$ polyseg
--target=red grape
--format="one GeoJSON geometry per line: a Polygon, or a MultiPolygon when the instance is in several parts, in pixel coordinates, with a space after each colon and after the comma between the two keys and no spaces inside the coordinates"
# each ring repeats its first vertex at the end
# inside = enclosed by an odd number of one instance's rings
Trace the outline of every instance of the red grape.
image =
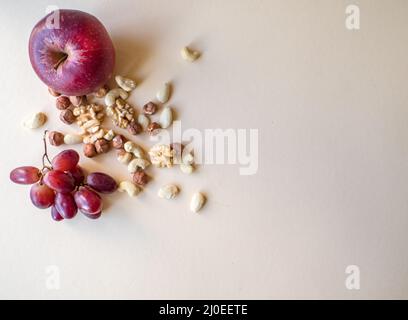
{"type": "Polygon", "coordinates": [[[10,176],[11,181],[18,184],[33,184],[39,181],[41,174],[40,176],[40,171],[38,168],[30,166],[26,166],[22,167],[16,168],[15,169],[11,171],[10,176]]]}
{"type": "Polygon", "coordinates": [[[65,150],[61,152],[53,158],[52,162],[52,166],[54,170],[67,171],[74,170],[77,165],[79,161],[79,155],[75,150],[69,149],[70,150],[65,150]]]}
{"type": "Polygon", "coordinates": [[[74,217],[76,215],[77,211],[77,207],[74,198],[71,193],[57,193],[55,199],[55,208],[64,219],[70,219],[74,217]]]}
{"type": "Polygon", "coordinates": [[[93,189],[98,192],[107,194],[108,193],[112,193],[117,190],[118,186],[116,182],[113,178],[106,174],[98,172],[94,172],[96,173],[92,173],[87,176],[87,184],[93,189]]]}
{"type": "Polygon", "coordinates": [[[75,185],[78,186],[79,186],[83,183],[85,179],[85,175],[83,170],[80,166],[76,166],[74,169],[69,171],[70,175],[71,174],[75,181],[75,185]]]}
{"type": "Polygon", "coordinates": [[[41,209],[45,209],[49,207],[54,204],[55,195],[54,191],[47,186],[43,184],[34,184],[31,188],[30,193],[30,197],[33,204],[37,207],[41,209]]]}
{"type": "Polygon", "coordinates": [[[95,220],[96,219],[100,218],[102,213],[103,212],[99,212],[94,214],[88,214],[81,211],[87,218],[95,220]]]}
{"type": "Polygon", "coordinates": [[[86,214],[95,214],[99,213],[102,209],[102,202],[101,198],[97,193],[86,187],[82,187],[74,194],[75,201],[78,207],[81,211],[82,212],[86,214]]]}
{"type": "Polygon", "coordinates": [[[64,219],[55,207],[55,205],[53,205],[51,211],[51,215],[52,219],[56,221],[60,221],[64,219]]]}
{"type": "Polygon", "coordinates": [[[74,178],[70,175],[61,171],[55,170],[53,170],[46,173],[43,180],[45,184],[55,191],[62,193],[67,193],[72,192],[75,188],[75,183],[74,178]]]}

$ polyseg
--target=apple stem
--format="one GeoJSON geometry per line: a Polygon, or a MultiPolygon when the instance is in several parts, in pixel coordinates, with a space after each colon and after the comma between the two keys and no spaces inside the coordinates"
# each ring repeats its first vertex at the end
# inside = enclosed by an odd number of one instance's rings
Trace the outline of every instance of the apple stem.
{"type": "Polygon", "coordinates": [[[68,54],[64,53],[63,54],[61,57],[54,66],[54,69],[57,70],[60,65],[68,58],[68,54]]]}

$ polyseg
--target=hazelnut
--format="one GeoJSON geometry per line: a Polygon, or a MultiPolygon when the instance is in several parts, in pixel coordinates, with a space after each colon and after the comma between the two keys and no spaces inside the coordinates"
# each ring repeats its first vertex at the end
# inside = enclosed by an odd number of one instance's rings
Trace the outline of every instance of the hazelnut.
{"type": "Polygon", "coordinates": [[[161,126],[157,122],[153,122],[149,124],[147,128],[147,132],[151,135],[155,135],[159,133],[161,126]]]}
{"type": "Polygon", "coordinates": [[[98,139],[95,143],[96,152],[99,153],[107,153],[109,151],[110,147],[109,142],[107,140],[103,139],[98,139]]]}
{"type": "Polygon", "coordinates": [[[64,136],[62,133],[55,131],[51,131],[48,136],[49,140],[49,143],[54,146],[59,146],[63,144],[64,142],[64,136]]]}
{"type": "Polygon", "coordinates": [[[116,149],[123,149],[125,144],[126,140],[122,135],[117,135],[113,138],[112,142],[112,146],[116,149]]]}
{"type": "Polygon", "coordinates": [[[48,90],[51,95],[55,97],[61,96],[60,95],[60,93],[59,93],[53,89],[49,87],[48,90]]]}
{"type": "Polygon", "coordinates": [[[138,123],[135,121],[133,121],[128,124],[127,129],[130,134],[135,135],[139,134],[143,131],[143,127],[138,123]]]}
{"type": "Polygon", "coordinates": [[[143,106],[143,110],[144,114],[148,115],[152,115],[157,111],[157,107],[155,103],[151,102],[149,102],[143,106]]]}
{"type": "Polygon", "coordinates": [[[70,107],[71,103],[68,97],[66,96],[59,96],[56,100],[56,105],[57,109],[62,110],[64,110],[70,107]]]}
{"type": "Polygon", "coordinates": [[[76,118],[73,113],[70,109],[66,109],[66,110],[61,111],[60,115],[60,119],[63,123],[67,124],[71,124],[74,123],[76,118]]]}
{"type": "Polygon", "coordinates": [[[91,158],[97,155],[97,152],[94,144],[88,143],[83,145],[83,152],[86,157],[91,158]]]}
{"type": "Polygon", "coordinates": [[[69,98],[71,103],[75,106],[79,106],[86,103],[86,96],[72,96],[70,97],[69,98]]]}
{"type": "Polygon", "coordinates": [[[148,181],[148,177],[146,173],[143,170],[139,169],[133,175],[133,182],[138,185],[143,186],[145,186],[146,185],[148,181]]]}
{"type": "Polygon", "coordinates": [[[100,98],[106,97],[105,96],[109,90],[109,88],[106,84],[105,86],[101,87],[99,90],[94,93],[95,97],[100,98]]]}

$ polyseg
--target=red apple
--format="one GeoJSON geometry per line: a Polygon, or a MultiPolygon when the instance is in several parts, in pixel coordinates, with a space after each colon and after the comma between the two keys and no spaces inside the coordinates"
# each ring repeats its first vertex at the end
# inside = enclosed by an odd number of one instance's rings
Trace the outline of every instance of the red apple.
{"type": "Polygon", "coordinates": [[[32,31],[29,42],[29,54],[31,63],[36,73],[45,84],[55,91],[68,96],[82,96],[96,91],[107,83],[113,72],[115,61],[115,50],[108,33],[100,21],[95,17],[87,13],[76,10],[67,10],[63,9],[51,13],[38,22],[32,31]],[[55,19],[60,23],[50,23],[51,15],[59,15],[59,19],[55,19]]]}

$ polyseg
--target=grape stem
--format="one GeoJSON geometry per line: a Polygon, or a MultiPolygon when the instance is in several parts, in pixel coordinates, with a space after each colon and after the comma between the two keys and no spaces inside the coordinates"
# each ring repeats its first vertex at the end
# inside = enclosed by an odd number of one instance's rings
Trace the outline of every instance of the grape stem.
{"type": "Polygon", "coordinates": [[[52,169],[52,164],[48,156],[47,147],[47,141],[46,141],[48,130],[45,130],[44,132],[43,139],[44,149],[44,153],[42,157],[42,163],[43,167],[42,171],[45,169],[52,169]],[[48,165],[44,162],[47,161],[48,163],[48,165]]]}

